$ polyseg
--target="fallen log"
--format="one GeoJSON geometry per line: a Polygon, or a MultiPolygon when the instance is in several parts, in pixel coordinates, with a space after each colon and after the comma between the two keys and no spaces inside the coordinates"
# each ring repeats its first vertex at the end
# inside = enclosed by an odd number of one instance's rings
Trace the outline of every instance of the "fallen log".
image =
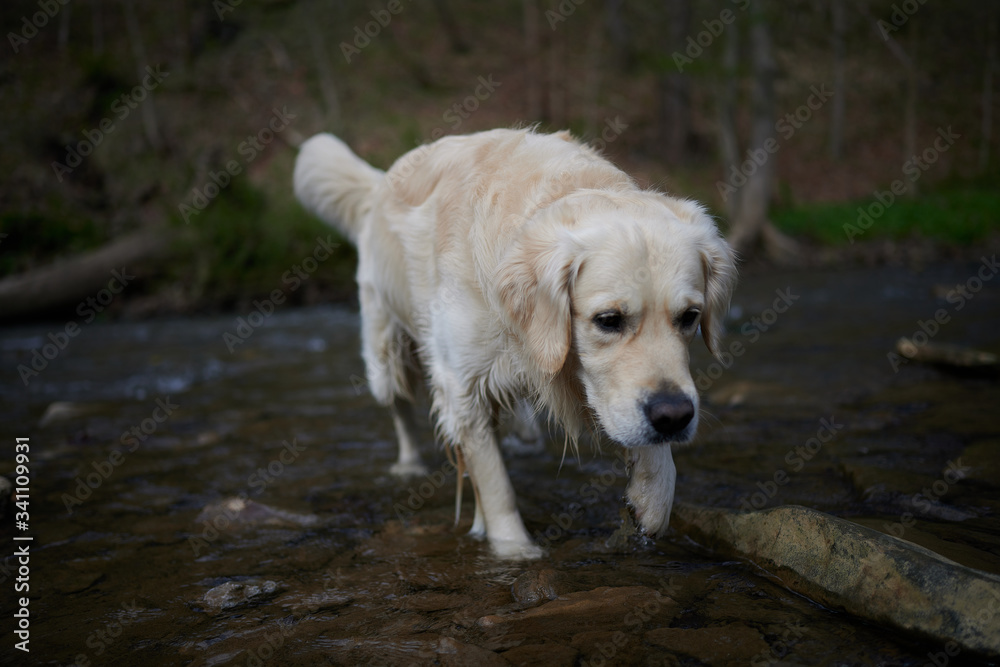
{"type": "Polygon", "coordinates": [[[63,309],[70,308],[107,287],[114,277],[114,271],[123,272],[138,276],[148,275],[150,266],[166,257],[172,248],[170,231],[160,226],[135,232],[115,240],[95,250],[80,254],[22,274],[6,277],[0,281],[0,322],[54,314],[63,309]]]}
{"type": "Polygon", "coordinates": [[[951,344],[917,343],[911,339],[901,338],[897,341],[896,349],[899,354],[911,360],[929,364],[965,369],[996,369],[1000,363],[996,354],[951,344]]]}

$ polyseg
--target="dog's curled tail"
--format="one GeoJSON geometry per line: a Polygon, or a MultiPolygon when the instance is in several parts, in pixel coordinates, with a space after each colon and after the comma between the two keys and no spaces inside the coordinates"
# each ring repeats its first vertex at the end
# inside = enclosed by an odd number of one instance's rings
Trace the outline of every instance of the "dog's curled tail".
{"type": "Polygon", "coordinates": [[[326,223],[335,227],[356,245],[359,232],[367,215],[375,202],[374,191],[383,181],[384,172],[371,166],[352,152],[344,142],[329,133],[320,133],[301,143],[295,165],[293,178],[295,194],[302,204],[326,223]]]}

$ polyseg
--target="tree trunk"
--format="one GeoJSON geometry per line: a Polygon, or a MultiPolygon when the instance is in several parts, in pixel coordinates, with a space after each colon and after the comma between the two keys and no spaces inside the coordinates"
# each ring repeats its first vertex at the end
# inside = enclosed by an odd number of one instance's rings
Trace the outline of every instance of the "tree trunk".
{"type": "Polygon", "coordinates": [[[613,58],[617,67],[622,71],[630,70],[634,62],[634,55],[631,37],[623,15],[623,10],[625,5],[624,0],[605,0],[605,15],[606,25],[613,49],[613,58]]]}
{"type": "Polygon", "coordinates": [[[58,49],[61,54],[65,54],[69,39],[72,11],[72,4],[68,4],[62,8],[59,18],[59,26],[57,39],[58,49]]]}
{"type": "Polygon", "coordinates": [[[987,30],[986,61],[983,78],[981,132],[979,155],[979,166],[980,172],[986,172],[989,166],[990,158],[990,145],[992,140],[993,110],[993,81],[997,60],[997,20],[996,16],[991,16],[987,30]]]}
{"type": "Polygon", "coordinates": [[[539,11],[538,0],[523,0],[525,73],[525,95],[527,122],[532,123],[542,120],[542,89],[539,60],[540,56],[540,40],[539,11]]]}
{"type": "MultiPolygon", "coordinates": [[[[915,21],[909,23],[910,54],[893,38],[891,33],[883,30],[878,19],[871,14],[862,2],[855,5],[865,17],[871,21],[875,32],[904,68],[906,76],[904,95],[904,116],[903,161],[909,160],[916,152],[918,86],[921,82],[916,64],[919,22],[915,21]]],[[[916,183],[908,179],[907,184],[908,192],[913,195],[916,191],[916,183]]]]}
{"type": "MultiPolygon", "coordinates": [[[[152,65],[146,52],[144,39],[135,12],[132,0],[123,0],[127,36],[135,59],[136,68],[140,81],[146,74],[145,67],[152,65]]],[[[153,150],[158,152],[162,149],[163,145],[155,104],[154,94],[151,90],[144,101],[139,104],[145,135],[148,143],[153,150]]]]}
{"type": "Polygon", "coordinates": [[[186,77],[191,56],[190,15],[186,0],[172,0],[172,12],[175,25],[173,39],[173,49],[176,55],[171,64],[171,73],[176,72],[178,79],[186,77]]]}
{"type": "Polygon", "coordinates": [[[435,87],[435,81],[430,70],[424,63],[416,52],[399,44],[396,32],[397,23],[390,23],[387,29],[383,31],[384,39],[393,57],[410,73],[421,88],[427,89],[435,87]]]}
{"type": "Polygon", "coordinates": [[[842,157],[843,147],[843,134],[845,107],[845,52],[846,16],[845,0],[831,0],[831,42],[833,62],[833,93],[829,142],[829,155],[834,160],[838,160],[842,157]]]}
{"type": "Polygon", "coordinates": [[[587,44],[587,68],[585,83],[583,108],[584,122],[584,136],[590,137],[595,136],[599,128],[599,95],[601,83],[602,63],[603,30],[601,26],[595,23],[589,34],[587,44]]]}
{"type": "Polygon", "coordinates": [[[773,57],[766,2],[759,0],[751,8],[750,46],[753,81],[751,96],[751,138],[750,143],[752,154],[765,156],[759,165],[755,160],[756,169],[749,175],[740,195],[738,213],[731,226],[729,241],[736,251],[745,257],[752,255],[761,246],[770,259],[783,263],[794,263],[797,255],[794,242],[779,232],[769,221],[769,208],[774,185],[775,159],[764,148],[765,143],[774,136],[776,66],[773,57]]]}
{"type": "MultiPolygon", "coordinates": [[[[669,164],[678,165],[684,163],[691,125],[690,98],[690,81],[687,75],[671,68],[659,78],[660,102],[659,142],[663,156],[669,164]]],[[[686,38],[689,33],[692,13],[691,0],[667,0],[665,4],[668,20],[666,53],[683,52],[686,38]]]]}
{"type": "Polygon", "coordinates": [[[336,87],[328,53],[325,46],[325,40],[314,21],[308,21],[307,26],[307,32],[312,49],[317,71],[321,94],[326,111],[325,118],[325,126],[336,133],[340,128],[340,116],[339,99],[336,91],[336,87]]]}
{"type": "MultiPolygon", "coordinates": [[[[775,110],[774,73],[775,67],[771,51],[770,35],[764,12],[760,7],[763,2],[757,1],[751,11],[750,41],[752,76],[751,103],[751,130],[750,145],[752,151],[763,150],[764,141],[773,136],[775,110]]],[[[747,178],[741,192],[738,212],[730,230],[730,242],[739,253],[749,255],[761,241],[763,227],[767,223],[770,200],[773,186],[774,159],[766,159],[747,178]]]]}
{"type": "Polygon", "coordinates": [[[171,249],[171,236],[165,229],[155,228],[136,232],[118,239],[98,249],[20,275],[10,276],[0,280],[0,320],[9,322],[22,317],[40,314],[53,314],[58,308],[69,308],[104,289],[113,277],[113,270],[125,273],[148,271],[152,261],[166,257],[171,249]]]}
{"type": "Polygon", "coordinates": [[[549,45],[547,57],[547,75],[548,117],[552,124],[560,128],[564,127],[567,121],[566,78],[564,74],[565,62],[565,31],[553,31],[549,37],[549,45]]]}
{"type": "Polygon", "coordinates": [[[92,7],[92,42],[93,56],[97,57],[103,55],[105,42],[104,41],[103,4],[102,0],[94,0],[92,7]]]}
{"type": "MultiPolygon", "coordinates": [[[[739,32],[741,23],[737,20],[730,27],[725,38],[723,57],[723,72],[717,86],[717,115],[719,150],[724,169],[724,178],[728,179],[734,169],[739,170],[740,155],[738,133],[736,123],[736,108],[738,89],[739,43],[739,32]]],[[[735,192],[720,191],[730,221],[736,221],[739,211],[740,189],[735,192]]]]}
{"type": "MultiPolygon", "coordinates": [[[[910,27],[910,41],[909,66],[907,70],[906,84],[905,129],[903,160],[908,160],[917,153],[918,113],[917,114],[919,80],[916,62],[919,39],[919,22],[913,21],[910,27]]],[[[917,182],[912,179],[907,179],[906,184],[908,194],[912,196],[917,194],[917,182]]]]}
{"type": "Polygon", "coordinates": [[[434,0],[433,4],[437,12],[449,41],[451,51],[455,53],[462,54],[467,53],[470,49],[468,42],[464,39],[454,13],[446,0],[434,0]]]}

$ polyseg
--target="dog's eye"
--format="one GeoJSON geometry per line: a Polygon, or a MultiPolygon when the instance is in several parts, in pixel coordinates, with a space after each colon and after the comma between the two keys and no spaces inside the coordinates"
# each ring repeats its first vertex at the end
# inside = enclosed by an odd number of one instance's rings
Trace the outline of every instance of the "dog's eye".
{"type": "Polygon", "coordinates": [[[697,322],[701,311],[695,308],[690,308],[682,314],[679,320],[680,329],[691,329],[697,322]]]}
{"type": "Polygon", "coordinates": [[[593,322],[598,328],[607,333],[620,333],[624,330],[625,320],[624,315],[618,311],[608,311],[597,314],[593,318],[593,322]]]}

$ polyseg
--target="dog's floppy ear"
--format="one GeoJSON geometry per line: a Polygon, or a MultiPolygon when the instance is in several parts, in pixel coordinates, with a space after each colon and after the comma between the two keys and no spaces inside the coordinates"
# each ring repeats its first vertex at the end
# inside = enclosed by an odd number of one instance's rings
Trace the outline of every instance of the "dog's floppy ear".
{"type": "Polygon", "coordinates": [[[732,293],[735,287],[737,275],[734,252],[729,245],[720,235],[709,218],[704,222],[711,227],[708,239],[702,244],[701,254],[705,279],[705,306],[701,322],[701,330],[704,341],[712,355],[718,357],[721,338],[724,330],[725,317],[729,310],[732,293]]]}
{"type": "Polygon", "coordinates": [[[535,221],[527,224],[522,230],[523,234],[513,245],[498,265],[495,284],[497,296],[507,321],[535,364],[548,375],[556,374],[562,367],[570,350],[572,330],[570,298],[571,283],[578,268],[578,245],[565,227],[543,221],[535,221]]]}

